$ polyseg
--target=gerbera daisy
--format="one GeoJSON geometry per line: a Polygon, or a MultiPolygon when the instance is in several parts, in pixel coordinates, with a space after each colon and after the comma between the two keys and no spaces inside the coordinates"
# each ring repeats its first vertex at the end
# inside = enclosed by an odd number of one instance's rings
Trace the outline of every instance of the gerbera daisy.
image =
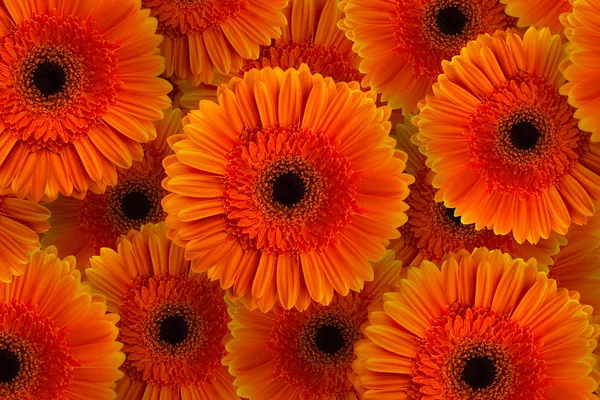
{"type": "Polygon", "coordinates": [[[158,33],[163,35],[164,39],[160,47],[162,55],[166,58],[165,76],[170,77],[174,75],[176,79],[187,79],[195,86],[201,83],[210,83],[213,78],[214,68],[225,74],[237,70],[241,67],[243,58],[254,59],[259,56],[259,44],[268,45],[272,38],[281,37],[281,28],[287,24],[286,18],[281,11],[287,4],[289,0],[229,0],[225,1],[211,0],[198,1],[182,0],[167,1],[161,0],[141,0],[142,8],[149,8],[152,16],[158,19],[158,33]]]}
{"type": "Polygon", "coordinates": [[[350,400],[358,398],[351,381],[354,342],[363,337],[360,331],[361,325],[367,321],[369,305],[381,301],[382,294],[393,289],[399,282],[400,264],[390,250],[380,262],[374,264],[375,280],[365,284],[364,290],[359,293],[353,292],[345,296],[336,293],[327,306],[312,302],[306,311],[284,310],[278,305],[267,313],[252,311],[240,304],[229,309],[233,319],[230,325],[234,339],[228,343],[229,370],[236,378],[235,382],[240,396],[254,400],[287,399],[291,400],[326,399],[343,399],[350,400]]]}
{"type": "Polygon", "coordinates": [[[591,140],[595,142],[600,142],[600,90],[597,84],[600,73],[600,68],[598,62],[594,60],[598,53],[600,38],[600,28],[596,20],[600,14],[600,2],[596,0],[576,0],[573,5],[573,11],[562,20],[565,25],[565,36],[570,40],[566,48],[569,58],[561,67],[564,71],[564,75],[567,81],[560,89],[561,94],[568,95],[569,103],[577,109],[573,115],[579,119],[579,128],[592,133],[591,140]]]}
{"type": "Polygon", "coordinates": [[[161,109],[168,106],[170,85],[156,76],[164,70],[164,60],[156,51],[161,37],[154,34],[157,20],[148,18],[148,11],[139,10],[139,1],[97,0],[78,1],[0,0],[0,90],[3,94],[0,100],[0,190],[3,194],[14,193],[19,197],[27,197],[37,202],[45,196],[55,198],[59,192],[67,195],[84,193],[90,188],[98,192],[107,184],[115,184],[115,167],[130,168],[133,159],[140,159],[142,155],[140,143],[156,137],[150,120],[162,119],[161,109]]]}
{"type": "Polygon", "coordinates": [[[448,208],[435,198],[435,189],[431,183],[432,174],[425,164],[425,157],[419,153],[417,146],[409,141],[417,133],[417,129],[411,122],[411,116],[404,116],[404,123],[397,125],[396,138],[400,149],[408,154],[406,171],[417,179],[410,187],[410,193],[406,201],[409,207],[407,212],[408,222],[399,228],[400,238],[392,240],[388,247],[396,252],[396,257],[406,265],[419,265],[423,260],[440,261],[448,252],[456,252],[462,249],[471,251],[478,247],[485,247],[490,250],[499,249],[516,257],[527,259],[534,257],[541,264],[553,264],[552,256],[558,253],[560,244],[567,244],[563,236],[554,234],[547,239],[542,239],[535,246],[527,242],[518,244],[511,235],[497,235],[490,229],[484,228],[476,231],[474,224],[463,224],[460,217],[455,216],[454,209],[448,208]]]}
{"type": "Polygon", "coordinates": [[[22,275],[25,264],[30,260],[29,252],[39,249],[40,245],[38,233],[46,232],[50,226],[47,221],[50,216],[50,212],[44,207],[25,200],[0,196],[0,282],[11,282],[13,275],[22,275]]]}
{"type": "Polygon", "coordinates": [[[189,261],[184,260],[184,251],[166,238],[166,224],[146,224],[140,231],[131,231],[121,238],[117,253],[111,249],[102,249],[100,256],[94,256],[91,261],[92,266],[86,271],[93,288],[106,296],[109,311],[119,313],[121,318],[117,325],[120,330],[118,340],[124,344],[123,351],[127,357],[122,368],[126,376],[117,383],[116,390],[120,399],[176,400],[183,399],[239,399],[232,385],[233,378],[222,363],[225,352],[225,343],[231,338],[227,325],[231,319],[228,314],[223,292],[217,282],[211,282],[204,276],[191,272],[189,261]]]}
{"type": "Polygon", "coordinates": [[[363,328],[366,338],[355,345],[357,357],[353,367],[360,377],[355,386],[364,394],[364,399],[405,398],[490,399],[536,400],[549,399],[589,399],[598,385],[589,375],[593,365],[591,354],[597,344],[600,326],[590,322],[592,307],[581,304],[564,289],[558,288],[555,281],[542,272],[538,272],[535,260],[514,259],[498,250],[479,249],[471,253],[464,251],[448,256],[440,268],[425,260],[419,268],[409,268],[407,279],[401,280],[398,291],[383,294],[383,305],[369,314],[370,325],[363,328]]]}
{"type": "Polygon", "coordinates": [[[398,236],[396,228],[406,221],[404,197],[413,178],[403,173],[407,154],[394,149],[395,140],[389,136],[389,108],[376,106],[374,92],[363,93],[357,84],[335,83],[332,79],[310,74],[308,67],[303,64],[299,70],[266,67],[261,70],[252,70],[219,89],[219,104],[202,100],[199,111],[191,111],[184,121],[187,138],[172,145],[175,155],[166,158],[164,164],[169,177],[162,184],[170,192],[163,201],[163,207],[168,212],[169,236],[186,248],[186,258],[194,260],[195,271],[206,271],[236,298],[250,293],[266,312],[278,298],[286,310],[292,307],[306,308],[311,298],[318,302],[331,298],[333,289],[345,296],[349,289],[360,290],[363,281],[373,280],[373,271],[369,261],[376,261],[383,256],[388,239],[398,236]]]}
{"type": "Polygon", "coordinates": [[[118,331],[115,324],[119,317],[114,314],[106,314],[106,300],[101,296],[91,295],[89,285],[80,282],[81,278],[73,257],[58,259],[55,247],[33,252],[21,276],[14,277],[11,283],[0,283],[0,398],[7,400],[66,399],[91,399],[106,400],[115,398],[114,382],[123,376],[119,368],[125,357],[120,351],[122,344],[116,342],[118,331]]]}
{"type": "Polygon", "coordinates": [[[55,201],[46,205],[52,213],[50,221],[51,228],[42,240],[42,247],[54,245],[58,248],[60,256],[75,255],[80,268],[84,269],[89,266],[89,257],[99,254],[100,248],[105,247],[116,249],[116,239],[132,229],[137,229],[149,222],[156,223],[164,220],[167,214],[162,210],[161,201],[166,194],[160,183],[166,176],[162,164],[163,159],[172,152],[167,142],[167,138],[177,139],[176,135],[182,132],[181,113],[179,109],[166,109],[164,119],[155,123],[157,134],[156,139],[144,145],[144,158],[140,161],[135,161],[130,169],[117,169],[118,183],[101,194],[90,193],[82,200],[61,196],[55,201]]]}
{"type": "Polygon", "coordinates": [[[482,33],[492,33],[498,29],[505,29],[513,25],[514,19],[504,14],[504,5],[498,0],[383,0],[375,2],[371,0],[341,0],[340,7],[345,14],[345,19],[338,24],[346,33],[347,37],[354,42],[353,49],[362,59],[358,70],[365,75],[362,81],[363,86],[369,86],[378,93],[382,93],[381,101],[387,101],[392,109],[401,109],[406,114],[413,112],[422,98],[431,91],[431,85],[443,71],[440,65],[443,60],[448,60],[459,53],[461,48],[482,33]]]}
{"type": "Polygon", "coordinates": [[[343,18],[343,14],[339,9],[339,0],[290,0],[289,4],[283,11],[288,21],[288,25],[283,30],[282,37],[276,40],[269,46],[261,46],[261,52],[258,60],[246,60],[240,71],[240,75],[253,68],[260,69],[264,67],[297,68],[302,64],[307,64],[312,73],[318,73],[325,77],[332,77],[335,82],[341,82],[360,81],[362,77],[358,70],[360,59],[352,50],[352,42],[346,38],[344,32],[337,28],[337,22],[343,18]]]}
{"type": "Polygon", "coordinates": [[[577,121],[573,116],[573,109],[558,90],[565,80],[557,67],[566,57],[559,35],[551,35],[549,30],[530,28],[522,38],[516,33],[498,31],[494,36],[482,35],[450,62],[444,62],[444,73],[433,87],[434,95],[428,96],[419,113],[412,121],[419,129],[417,139],[428,158],[427,163],[435,174],[432,184],[441,191],[437,196],[466,224],[475,223],[475,229],[489,228],[499,235],[511,232],[517,241],[536,243],[540,238],[548,238],[552,230],[564,235],[572,223],[581,225],[595,212],[593,201],[600,201],[600,145],[591,143],[589,134],[577,129],[577,121]]]}
{"type": "Polygon", "coordinates": [[[593,306],[596,315],[600,315],[600,212],[597,212],[594,216],[590,217],[587,224],[583,226],[573,226],[566,235],[567,243],[560,248],[560,252],[555,256],[553,265],[541,270],[548,272],[550,277],[556,280],[559,287],[563,287],[567,289],[577,291],[581,296],[581,302],[593,306]]]}
{"type": "Polygon", "coordinates": [[[555,34],[561,33],[563,27],[560,20],[561,14],[571,11],[573,0],[499,0],[506,5],[505,14],[518,18],[517,22],[517,26],[522,27],[528,27],[532,26],[538,29],[548,28],[555,34]]]}

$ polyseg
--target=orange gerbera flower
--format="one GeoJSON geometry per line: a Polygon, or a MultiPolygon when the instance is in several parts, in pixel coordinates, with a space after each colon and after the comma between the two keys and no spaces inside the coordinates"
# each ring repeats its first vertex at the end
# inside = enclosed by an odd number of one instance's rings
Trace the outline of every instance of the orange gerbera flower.
{"type": "Polygon", "coordinates": [[[89,189],[99,192],[108,184],[115,184],[115,166],[126,168],[142,156],[140,143],[156,137],[150,120],[162,119],[161,108],[168,107],[170,84],[156,77],[164,69],[164,59],[155,53],[161,38],[154,33],[157,21],[148,18],[148,11],[140,11],[138,2],[114,0],[90,0],[84,1],[0,0],[0,91],[4,94],[0,99],[0,171],[0,190],[3,194],[15,192],[18,197],[27,197],[37,202],[45,196],[55,198],[59,191],[65,195],[82,194],[89,189]]]}
{"type": "Polygon", "coordinates": [[[163,186],[171,192],[162,202],[168,214],[169,236],[186,248],[186,258],[196,260],[194,267],[197,271],[206,271],[236,298],[251,293],[265,312],[271,308],[278,297],[284,308],[307,308],[310,299],[319,302],[331,297],[334,290],[346,296],[349,289],[360,290],[363,282],[373,279],[373,271],[369,261],[376,261],[383,256],[388,239],[398,236],[396,228],[406,221],[404,200],[412,177],[402,173],[407,154],[394,150],[395,140],[388,136],[390,108],[375,106],[375,93],[363,93],[357,84],[334,83],[333,79],[311,74],[304,64],[299,70],[272,68],[254,69],[219,90],[219,104],[202,100],[199,111],[189,112],[184,129],[188,138],[172,145],[176,154],[167,158],[164,165],[169,176],[163,186]]]}
{"type": "Polygon", "coordinates": [[[595,315],[600,315],[600,211],[588,219],[588,223],[583,226],[573,226],[566,235],[567,243],[561,247],[560,252],[554,257],[554,264],[541,270],[548,272],[550,277],[556,280],[559,287],[563,287],[567,289],[577,291],[581,296],[581,302],[593,306],[595,311],[595,315]]]}
{"type": "Polygon", "coordinates": [[[47,221],[50,216],[50,212],[44,207],[25,200],[0,196],[0,282],[11,282],[13,275],[22,275],[25,264],[30,261],[29,252],[39,249],[40,245],[38,233],[46,232],[50,226],[47,221]]]}
{"type": "Polygon", "coordinates": [[[306,311],[284,310],[278,305],[268,313],[252,311],[240,304],[229,309],[233,319],[230,325],[234,339],[227,344],[230,372],[238,378],[233,383],[239,386],[238,395],[253,400],[287,399],[292,400],[319,399],[339,399],[354,400],[358,398],[352,384],[352,362],[355,358],[353,348],[356,341],[363,337],[360,331],[361,325],[367,321],[367,310],[370,305],[381,301],[381,295],[398,285],[401,262],[394,260],[393,252],[388,252],[380,262],[374,264],[375,280],[367,283],[361,293],[351,293],[345,296],[335,294],[327,306],[312,302],[306,311]]]}
{"type": "Polygon", "coordinates": [[[600,145],[590,142],[590,135],[577,129],[577,122],[573,117],[573,109],[558,91],[564,80],[557,66],[566,58],[560,36],[553,35],[546,29],[539,31],[531,27],[522,38],[516,33],[497,32],[494,36],[483,35],[475,42],[471,42],[458,57],[444,64],[444,73],[434,86],[434,95],[428,96],[419,113],[413,120],[419,131],[417,139],[428,158],[427,162],[435,174],[432,184],[439,189],[438,198],[467,224],[475,223],[475,229],[489,228],[499,235],[512,232],[517,242],[537,243],[540,238],[548,238],[552,230],[564,235],[572,223],[583,224],[595,211],[593,201],[600,201],[600,145]]]}
{"type": "Polygon", "coordinates": [[[114,382],[124,375],[118,370],[125,356],[119,351],[123,345],[115,341],[118,333],[115,323],[119,318],[114,314],[106,314],[106,302],[103,297],[91,295],[89,285],[80,282],[80,272],[76,270],[74,257],[67,257],[61,261],[57,256],[55,247],[33,252],[21,276],[14,277],[12,283],[0,283],[0,398],[7,400],[68,399],[115,399],[114,382]]]}
{"type": "Polygon", "coordinates": [[[144,158],[140,161],[135,161],[131,168],[117,170],[118,183],[101,194],[88,193],[84,200],[60,196],[57,200],[46,205],[52,213],[50,221],[51,228],[42,240],[42,247],[56,245],[61,256],[76,255],[79,268],[83,270],[89,266],[89,258],[93,255],[97,255],[102,247],[116,248],[116,239],[132,229],[138,229],[143,225],[150,222],[155,223],[165,220],[167,214],[162,210],[161,202],[166,193],[160,184],[166,175],[162,166],[163,159],[172,152],[167,142],[168,138],[177,139],[174,135],[182,133],[181,110],[167,109],[163,120],[154,123],[158,134],[156,139],[144,145],[144,158]]]}
{"type": "Polygon", "coordinates": [[[411,143],[410,139],[418,132],[415,126],[410,122],[412,116],[405,116],[404,123],[397,125],[397,134],[398,148],[408,154],[406,171],[417,179],[410,187],[410,193],[406,201],[409,206],[408,214],[408,222],[399,228],[400,238],[392,240],[388,247],[396,252],[396,257],[406,265],[419,265],[423,260],[440,261],[448,252],[456,252],[462,249],[471,251],[478,247],[485,247],[490,250],[499,249],[516,257],[526,259],[533,257],[541,264],[553,264],[552,256],[558,253],[560,244],[566,244],[565,237],[555,234],[546,239],[540,240],[535,246],[527,242],[518,244],[511,235],[497,235],[490,229],[484,228],[476,231],[474,224],[463,224],[460,217],[455,216],[454,209],[448,208],[436,199],[436,189],[431,185],[432,172],[425,164],[425,157],[419,153],[417,146],[411,143]]]}
{"type": "Polygon", "coordinates": [[[141,0],[142,8],[149,8],[152,16],[158,18],[158,32],[165,36],[161,46],[161,53],[166,59],[165,77],[174,76],[178,79],[187,79],[195,86],[201,83],[209,83],[213,80],[214,68],[225,74],[237,70],[241,67],[243,58],[254,59],[259,56],[259,44],[268,45],[272,38],[281,37],[281,28],[288,23],[281,11],[287,4],[288,0],[230,0],[226,1],[212,0],[195,1],[185,0],[164,1],[160,0],[141,0]]]}
{"type": "Polygon", "coordinates": [[[600,142],[600,90],[597,82],[600,75],[600,67],[596,59],[598,52],[598,44],[600,40],[600,28],[597,21],[600,14],[600,2],[596,0],[575,0],[572,12],[562,19],[565,26],[565,36],[570,40],[566,48],[569,59],[561,67],[568,82],[561,87],[561,94],[568,95],[569,103],[577,109],[573,115],[579,119],[579,128],[592,133],[591,140],[595,142],[600,142]]]}
{"type": "Polygon", "coordinates": [[[560,20],[561,14],[571,11],[573,0],[499,0],[506,5],[505,12],[509,15],[518,18],[517,22],[517,26],[522,27],[527,27],[532,26],[538,29],[548,28],[555,34],[561,33],[563,27],[560,20]]]}
{"type": "Polygon", "coordinates": [[[590,375],[593,364],[592,351],[596,348],[600,326],[590,322],[592,307],[581,304],[564,289],[557,289],[556,282],[538,270],[534,258],[526,263],[521,259],[514,259],[498,250],[479,249],[471,253],[464,251],[449,256],[439,268],[427,261],[408,271],[408,279],[401,280],[398,291],[384,294],[382,306],[369,312],[370,325],[364,328],[366,339],[357,343],[355,350],[358,358],[353,367],[360,377],[356,384],[366,399],[389,398],[507,399],[522,400],[593,398],[592,393],[598,385],[590,375]]]}
{"type": "Polygon", "coordinates": [[[352,50],[352,42],[345,37],[344,32],[337,28],[337,22],[342,19],[344,15],[339,9],[339,0],[290,0],[289,4],[283,11],[288,21],[288,25],[283,30],[282,38],[276,40],[269,46],[262,46],[259,60],[246,60],[240,71],[240,75],[253,68],[260,69],[264,67],[299,68],[302,63],[307,64],[312,73],[318,73],[325,77],[331,77],[336,82],[360,81],[362,76],[358,71],[358,66],[360,59],[352,50]]]}
{"type": "Polygon", "coordinates": [[[94,256],[91,261],[92,267],[86,271],[93,288],[106,295],[109,311],[119,313],[121,318],[117,325],[120,329],[119,339],[124,345],[123,349],[127,358],[122,368],[126,376],[117,383],[116,391],[119,399],[152,399],[157,400],[204,399],[239,400],[232,385],[233,379],[221,362],[225,354],[225,343],[231,338],[227,325],[231,319],[228,314],[223,292],[217,282],[211,282],[203,275],[194,274],[190,269],[190,263],[184,259],[184,250],[168,240],[165,235],[167,228],[164,223],[144,225],[140,231],[131,231],[120,242],[117,253],[111,249],[102,249],[100,256],[94,256]]]}
{"type": "Polygon", "coordinates": [[[340,28],[346,31],[346,36],[354,42],[353,50],[363,59],[360,63],[360,72],[366,74],[362,82],[363,86],[369,86],[378,93],[382,93],[381,101],[388,101],[388,105],[394,109],[401,108],[404,114],[413,112],[422,98],[431,91],[431,85],[443,71],[440,64],[443,60],[448,60],[459,53],[461,48],[470,40],[474,40],[479,34],[490,33],[513,25],[514,19],[504,15],[504,7],[499,0],[395,0],[378,1],[366,0],[341,0],[340,7],[345,13],[345,19],[340,22],[340,28]]]}

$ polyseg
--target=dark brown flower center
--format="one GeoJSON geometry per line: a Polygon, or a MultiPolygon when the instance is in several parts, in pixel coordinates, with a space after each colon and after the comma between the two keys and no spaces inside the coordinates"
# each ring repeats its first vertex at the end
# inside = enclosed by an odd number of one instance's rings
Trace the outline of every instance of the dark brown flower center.
{"type": "Polygon", "coordinates": [[[461,379],[471,388],[475,390],[486,388],[493,384],[496,378],[497,370],[493,360],[487,356],[476,356],[465,360],[464,368],[461,375],[461,379]]]}
{"type": "Polygon", "coordinates": [[[300,175],[292,171],[288,171],[276,177],[272,182],[273,201],[287,207],[292,207],[301,202],[305,196],[306,190],[306,184],[300,175]]]}
{"type": "Polygon", "coordinates": [[[458,35],[462,33],[467,23],[467,17],[459,7],[455,6],[449,6],[439,10],[435,18],[435,22],[437,27],[443,34],[450,35],[458,35]]]}
{"type": "Polygon", "coordinates": [[[125,193],[121,200],[121,207],[126,217],[132,220],[146,220],[155,206],[145,191],[134,191],[132,192],[125,193]]]}
{"type": "Polygon", "coordinates": [[[37,64],[33,72],[33,76],[31,82],[34,87],[46,98],[64,91],[66,85],[67,75],[63,66],[55,61],[44,61],[37,64]]]}
{"type": "Polygon", "coordinates": [[[335,325],[325,324],[316,329],[314,340],[315,345],[319,351],[331,355],[336,353],[345,347],[346,343],[343,333],[341,328],[335,325]]]}
{"type": "Polygon", "coordinates": [[[451,221],[455,224],[459,226],[462,225],[461,220],[462,219],[458,216],[455,216],[455,209],[453,208],[445,208],[445,210],[446,214],[451,221]]]}
{"type": "Polygon", "coordinates": [[[174,315],[168,316],[160,322],[159,333],[159,339],[171,345],[177,345],[184,342],[187,338],[189,333],[189,325],[183,315],[174,315]]]}
{"type": "Polygon", "coordinates": [[[2,348],[4,349],[0,349],[0,383],[5,384],[11,384],[18,375],[21,370],[21,365],[17,356],[17,355],[7,348],[2,348]]]}
{"type": "Polygon", "coordinates": [[[512,125],[510,129],[510,140],[512,144],[516,148],[520,150],[530,150],[536,147],[538,143],[541,136],[541,132],[539,130],[531,121],[527,120],[522,120],[512,125]]]}

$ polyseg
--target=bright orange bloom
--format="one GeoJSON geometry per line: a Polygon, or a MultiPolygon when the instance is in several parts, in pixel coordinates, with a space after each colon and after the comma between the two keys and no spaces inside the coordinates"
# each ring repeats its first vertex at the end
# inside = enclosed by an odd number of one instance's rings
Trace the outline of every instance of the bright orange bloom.
{"type": "Polygon", "coordinates": [[[591,399],[598,385],[590,374],[594,363],[592,352],[596,347],[600,326],[591,322],[592,307],[582,304],[564,288],[557,289],[556,281],[537,271],[536,260],[526,262],[495,250],[479,249],[471,253],[464,251],[449,255],[440,268],[425,260],[419,268],[409,268],[408,278],[400,281],[399,289],[383,295],[383,306],[372,308],[369,315],[370,325],[363,328],[366,339],[356,343],[355,350],[358,358],[352,366],[360,377],[355,386],[367,399],[410,398],[545,400],[550,399],[591,399]]]}
{"type": "Polygon", "coordinates": [[[0,196],[0,282],[11,282],[13,275],[21,275],[25,266],[30,260],[29,252],[39,249],[40,245],[38,234],[47,231],[50,226],[47,221],[51,213],[43,206],[25,200],[0,196]]]}
{"type": "Polygon", "coordinates": [[[367,321],[369,306],[381,301],[381,295],[397,286],[399,280],[400,262],[396,261],[392,252],[388,252],[380,262],[374,264],[375,276],[374,281],[367,283],[361,293],[351,293],[345,296],[336,293],[326,306],[314,302],[304,311],[284,310],[278,305],[267,313],[249,310],[241,304],[229,309],[233,319],[230,325],[234,339],[228,343],[227,348],[230,354],[227,358],[229,362],[229,371],[238,378],[233,383],[238,385],[238,395],[253,400],[271,400],[275,399],[298,400],[310,400],[335,399],[356,400],[358,396],[352,385],[353,376],[351,366],[354,359],[354,344],[363,337],[359,328],[367,321]]]}
{"type": "Polygon", "coordinates": [[[444,73],[434,85],[434,95],[428,96],[413,121],[419,130],[416,138],[427,157],[427,163],[435,174],[431,183],[440,191],[436,196],[467,224],[475,223],[475,229],[490,228],[497,234],[512,233],[517,241],[535,243],[541,238],[548,238],[552,230],[564,235],[572,223],[581,225],[595,212],[594,201],[600,201],[600,145],[590,142],[590,134],[578,130],[572,107],[568,105],[566,96],[561,96],[558,90],[565,81],[557,66],[567,58],[559,35],[553,35],[546,29],[539,31],[531,27],[522,38],[516,33],[499,31],[493,36],[483,35],[466,47],[459,56],[444,64],[444,73]]]}
{"type": "Polygon", "coordinates": [[[460,217],[455,216],[454,209],[448,208],[436,198],[436,190],[431,183],[433,175],[425,163],[425,157],[419,153],[417,146],[409,141],[418,131],[410,121],[412,116],[405,116],[403,124],[397,125],[397,134],[398,148],[408,154],[406,172],[415,177],[415,182],[410,187],[410,193],[406,200],[409,207],[407,211],[408,222],[399,228],[400,238],[391,240],[388,248],[396,251],[396,258],[401,260],[405,266],[418,265],[424,260],[431,261],[440,261],[448,252],[456,252],[462,249],[471,251],[479,247],[485,247],[491,250],[498,249],[508,253],[515,257],[526,259],[533,257],[541,264],[550,264],[554,262],[552,256],[558,253],[560,244],[566,244],[566,240],[563,236],[554,234],[547,239],[542,239],[535,245],[525,242],[520,244],[515,241],[512,235],[497,235],[490,229],[484,228],[476,231],[474,224],[463,224],[460,217]]]}
{"type": "Polygon", "coordinates": [[[261,46],[261,56],[256,60],[246,60],[240,72],[241,75],[252,68],[277,67],[284,69],[293,67],[298,69],[302,63],[307,64],[312,73],[318,73],[326,77],[331,77],[336,82],[360,81],[362,76],[358,71],[358,66],[360,59],[352,50],[352,42],[345,37],[344,32],[337,28],[337,22],[344,17],[338,6],[340,0],[290,0],[289,4],[283,11],[288,21],[288,25],[284,27],[282,37],[276,40],[269,46],[261,46]]]}
{"type": "Polygon", "coordinates": [[[169,138],[183,132],[180,110],[165,109],[165,119],[154,123],[157,133],[156,139],[143,145],[144,155],[142,160],[133,162],[132,168],[117,170],[118,181],[116,185],[107,189],[103,194],[88,193],[84,200],[61,196],[55,201],[46,205],[52,213],[50,220],[51,228],[42,240],[42,247],[53,245],[57,247],[61,256],[75,255],[79,268],[83,270],[89,266],[89,258],[93,255],[97,255],[102,247],[116,248],[116,239],[132,229],[139,229],[143,224],[163,222],[167,215],[160,204],[166,193],[160,184],[166,175],[162,166],[163,159],[173,153],[167,142],[169,138]]]}
{"type": "Polygon", "coordinates": [[[538,29],[549,28],[553,34],[561,33],[563,27],[560,20],[561,14],[571,11],[573,0],[499,0],[506,5],[505,12],[509,15],[518,18],[517,22],[517,26],[522,27],[528,27],[532,26],[538,29]]]}
{"type": "Polygon", "coordinates": [[[394,149],[395,140],[388,136],[390,108],[375,106],[375,93],[361,91],[357,84],[334,83],[333,79],[311,74],[304,64],[299,70],[272,68],[255,69],[219,89],[219,104],[202,100],[199,111],[189,112],[184,128],[187,138],[172,145],[176,154],[167,158],[164,163],[168,176],[163,185],[170,193],[162,202],[168,214],[169,235],[175,242],[186,247],[186,258],[194,260],[195,271],[206,271],[236,298],[250,294],[264,311],[269,311],[278,297],[284,308],[307,308],[310,299],[319,302],[331,297],[333,289],[345,296],[349,289],[360,291],[363,282],[373,279],[373,271],[369,261],[376,261],[383,256],[388,239],[398,236],[396,228],[406,221],[404,198],[408,195],[407,185],[413,179],[402,172],[405,166],[406,154],[394,149]]]}
{"type": "Polygon", "coordinates": [[[600,142],[600,88],[598,84],[600,77],[600,63],[597,59],[599,51],[600,35],[600,27],[597,22],[600,14],[600,2],[596,0],[576,0],[573,7],[573,11],[562,19],[565,26],[565,35],[570,43],[565,47],[570,59],[560,66],[567,81],[561,88],[561,94],[568,95],[569,103],[577,109],[574,114],[575,118],[579,119],[579,129],[593,133],[590,139],[594,142],[600,142]]]}
{"type": "Polygon", "coordinates": [[[288,23],[281,11],[288,4],[288,0],[207,0],[201,1],[179,0],[168,1],[160,0],[141,0],[142,8],[149,8],[152,16],[158,19],[158,32],[165,37],[161,45],[161,53],[166,59],[165,77],[170,77],[174,75],[176,79],[188,79],[195,87],[200,83],[208,83],[212,81],[215,68],[223,74],[238,70],[242,65],[242,59],[256,59],[259,55],[259,44],[268,45],[272,38],[281,37],[281,28],[288,23]]]}
{"type": "Polygon", "coordinates": [[[94,256],[91,261],[92,267],[86,271],[93,288],[106,296],[109,311],[120,314],[118,340],[124,344],[123,350],[127,357],[122,368],[126,376],[117,383],[116,391],[120,399],[148,399],[159,400],[204,399],[239,400],[232,385],[233,379],[221,362],[225,354],[225,343],[231,338],[227,325],[231,320],[228,314],[223,292],[217,282],[210,282],[205,276],[191,272],[189,262],[184,259],[184,250],[168,240],[165,235],[167,228],[164,223],[144,225],[140,231],[130,231],[120,242],[117,253],[111,249],[102,249],[100,256],[94,256]]]}
{"type": "Polygon", "coordinates": [[[441,62],[459,54],[460,50],[470,40],[476,39],[479,34],[492,33],[498,29],[505,29],[513,25],[514,19],[504,15],[504,6],[497,0],[340,0],[340,9],[345,12],[345,19],[338,24],[346,32],[346,36],[354,42],[353,50],[363,59],[360,63],[360,72],[366,74],[362,82],[363,86],[369,86],[378,93],[382,93],[381,100],[388,101],[388,106],[394,109],[401,109],[406,114],[414,112],[418,102],[430,92],[432,84],[442,72],[441,62]]]}
{"type": "Polygon", "coordinates": [[[0,0],[0,90],[3,94],[0,100],[0,171],[0,191],[39,201],[45,196],[55,198],[58,193],[82,195],[89,189],[100,193],[106,185],[115,183],[115,167],[129,168],[134,160],[142,157],[141,143],[155,138],[155,130],[149,121],[162,119],[161,109],[168,107],[170,84],[156,77],[164,68],[164,59],[155,53],[161,38],[155,34],[156,20],[148,19],[148,11],[140,11],[138,2],[115,0],[57,1],[29,0],[0,0]]]}
{"type": "Polygon", "coordinates": [[[60,261],[54,247],[33,252],[21,276],[14,277],[12,283],[0,283],[0,398],[7,400],[70,399],[115,399],[114,382],[123,376],[119,368],[125,357],[120,351],[123,344],[116,342],[118,331],[115,324],[119,317],[115,314],[106,314],[106,302],[103,297],[90,294],[89,284],[81,282],[80,272],[75,268],[75,259],[71,256],[60,261]]]}

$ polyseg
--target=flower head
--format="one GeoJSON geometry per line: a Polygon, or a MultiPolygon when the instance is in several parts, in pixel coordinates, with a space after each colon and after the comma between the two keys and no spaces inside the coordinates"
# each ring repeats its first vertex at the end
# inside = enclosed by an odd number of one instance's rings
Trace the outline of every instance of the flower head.
{"type": "Polygon", "coordinates": [[[553,35],[546,29],[539,31],[532,27],[522,37],[518,33],[497,31],[493,36],[483,35],[463,49],[460,55],[443,64],[444,72],[434,86],[434,93],[423,102],[420,114],[412,119],[419,131],[416,137],[434,175],[432,183],[439,191],[436,196],[467,224],[475,223],[475,229],[490,228],[497,234],[512,233],[517,241],[535,243],[550,236],[551,230],[563,235],[573,223],[580,225],[595,212],[594,201],[600,201],[600,169],[598,145],[590,142],[590,134],[577,129],[577,121],[573,115],[573,109],[558,90],[565,81],[557,66],[566,58],[559,35],[553,35]]]}
{"type": "Polygon", "coordinates": [[[299,70],[272,68],[250,71],[243,78],[235,78],[219,91],[219,104],[202,100],[199,110],[188,113],[185,127],[186,139],[173,144],[174,155],[167,158],[164,163],[168,176],[163,185],[170,193],[162,202],[168,214],[169,234],[175,242],[186,247],[186,257],[193,260],[196,271],[206,271],[235,297],[251,295],[266,312],[278,298],[286,310],[294,306],[306,308],[310,299],[320,302],[332,296],[333,289],[345,296],[349,289],[360,290],[363,282],[373,279],[371,262],[383,256],[387,239],[397,236],[396,227],[405,223],[407,185],[412,179],[403,172],[406,154],[394,149],[395,141],[389,137],[389,108],[375,106],[374,93],[363,93],[356,84],[334,83],[332,79],[310,74],[307,66],[301,66],[299,70]]]}
{"type": "Polygon", "coordinates": [[[233,379],[222,364],[229,333],[227,326],[229,319],[223,293],[218,284],[209,281],[205,275],[198,275],[191,272],[189,262],[184,259],[183,250],[166,238],[166,224],[145,224],[140,231],[130,231],[120,242],[117,253],[111,249],[102,249],[100,256],[94,256],[91,261],[92,266],[86,272],[93,288],[106,296],[109,311],[119,313],[121,318],[117,325],[120,329],[119,340],[124,344],[123,351],[127,357],[122,368],[126,375],[118,384],[116,390],[120,398],[140,398],[154,394],[158,397],[234,400],[238,398],[232,385],[233,379]]]}
{"type": "Polygon", "coordinates": [[[498,250],[477,249],[472,253],[464,251],[449,255],[439,268],[426,260],[419,268],[409,268],[407,279],[401,280],[398,290],[383,295],[383,306],[369,314],[370,324],[363,329],[366,338],[355,345],[357,358],[353,367],[360,377],[356,385],[366,398],[389,397],[470,399],[515,399],[590,398],[598,385],[590,374],[594,363],[592,352],[596,346],[600,326],[591,322],[592,307],[580,304],[576,296],[570,296],[566,289],[558,288],[555,281],[542,272],[538,272],[535,260],[514,259],[498,250]]]}
{"type": "Polygon", "coordinates": [[[98,0],[81,2],[61,0],[52,3],[33,0],[2,0],[0,10],[0,89],[3,95],[0,101],[0,112],[3,117],[0,123],[0,191],[38,201],[45,197],[55,198],[59,192],[68,195],[85,193],[89,188],[99,193],[109,184],[115,184],[115,167],[130,168],[133,159],[140,159],[142,155],[141,144],[156,136],[150,120],[162,119],[161,109],[168,106],[170,85],[156,76],[163,71],[163,59],[155,53],[161,37],[154,34],[156,20],[148,18],[148,12],[139,10],[137,2],[105,1],[98,0]]]}
{"type": "Polygon", "coordinates": [[[32,400],[44,398],[91,398],[106,399],[115,398],[114,382],[123,376],[119,368],[125,357],[120,351],[122,344],[116,342],[118,331],[114,324],[119,318],[114,314],[106,314],[106,303],[103,297],[90,294],[89,284],[81,283],[81,275],[75,267],[74,257],[58,259],[55,247],[33,252],[21,275],[13,278],[11,283],[0,283],[0,398],[8,400],[32,400]]]}

